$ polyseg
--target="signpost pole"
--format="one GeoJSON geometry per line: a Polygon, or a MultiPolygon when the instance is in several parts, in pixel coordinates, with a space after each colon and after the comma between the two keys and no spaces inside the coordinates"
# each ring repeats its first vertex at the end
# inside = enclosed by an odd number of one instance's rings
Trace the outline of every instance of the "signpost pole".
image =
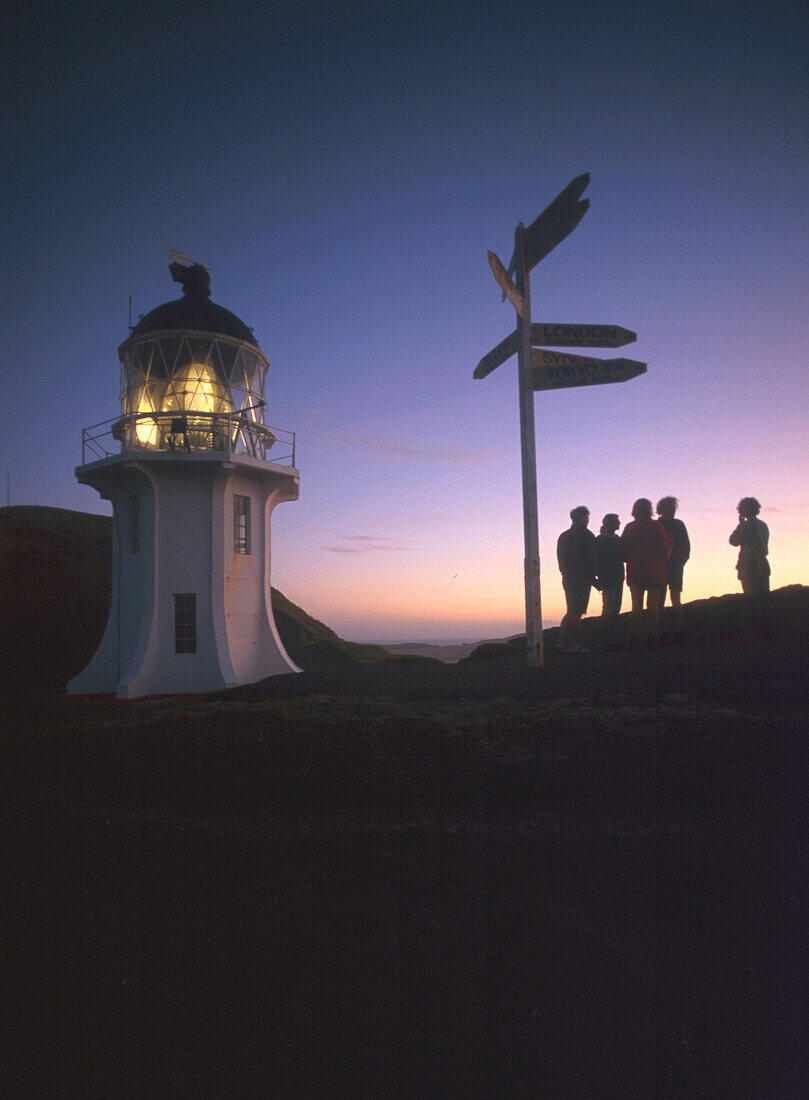
{"type": "Polygon", "coordinates": [[[525,266],[524,245],[524,227],[521,222],[515,231],[516,286],[523,298],[523,313],[517,317],[519,398],[522,464],[525,557],[524,563],[526,616],[526,653],[528,667],[543,667],[543,648],[540,577],[535,430],[532,368],[532,340],[529,273],[525,266]]]}
{"type": "Polygon", "coordinates": [[[539,668],[544,662],[541,602],[534,398],[534,391],[625,381],[646,371],[646,364],[623,358],[602,360],[553,352],[532,346],[541,342],[557,347],[619,347],[636,339],[636,333],[614,325],[577,325],[541,323],[531,326],[529,271],[575,229],[589,208],[589,199],[580,198],[589,183],[589,172],[575,178],[527,228],[520,222],[516,229],[514,251],[507,270],[493,251],[487,254],[494,278],[517,312],[517,329],[482,358],[472,376],[483,379],[517,351],[521,444],[525,556],[524,560],[527,664],[539,668]]]}

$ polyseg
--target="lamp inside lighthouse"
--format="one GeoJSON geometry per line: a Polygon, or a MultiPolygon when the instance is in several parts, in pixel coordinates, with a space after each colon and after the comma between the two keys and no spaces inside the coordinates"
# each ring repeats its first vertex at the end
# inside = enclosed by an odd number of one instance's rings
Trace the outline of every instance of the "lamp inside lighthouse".
{"type": "Polygon", "coordinates": [[[134,448],[155,449],[218,450],[223,448],[231,427],[230,414],[235,411],[230,389],[211,365],[195,358],[187,340],[180,341],[179,353],[168,357],[163,353],[176,350],[164,346],[178,341],[164,340],[141,341],[124,364],[122,395],[122,411],[126,420],[121,422],[120,432],[134,448]]]}
{"type": "Polygon", "coordinates": [[[161,413],[172,414],[167,439],[169,446],[196,450],[201,449],[221,449],[221,440],[228,430],[227,414],[231,412],[233,407],[226,387],[209,366],[195,362],[191,362],[179,368],[167,382],[162,398],[161,413]]]}

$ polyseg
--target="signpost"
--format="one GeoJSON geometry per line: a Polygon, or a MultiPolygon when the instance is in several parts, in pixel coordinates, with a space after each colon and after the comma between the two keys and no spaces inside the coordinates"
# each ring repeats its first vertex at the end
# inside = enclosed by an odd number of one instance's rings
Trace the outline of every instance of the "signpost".
{"type": "Polygon", "coordinates": [[[505,297],[509,299],[519,315],[522,316],[524,308],[523,295],[517,290],[508,273],[495,253],[488,251],[488,258],[493,274],[505,297]]]}
{"type": "Polygon", "coordinates": [[[638,376],[646,371],[646,364],[638,361],[622,358],[604,360],[555,352],[544,349],[533,348],[533,389],[537,391],[597,384],[622,382],[638,376]]]}
{"type": "Polygon", "coordinates": [[[475,369],[473,376],[476,380],[486,376],[516,353],[518,345],[518,334],[516,330],[482,358],[475,369]]]}
{"type": "Polygon", "coordinates": [[[581,200],[575,204],[572,209],[544,224],[532,235],[530,230],[526,231],[525,238],[524,253],[525,263],[529,271],[543,259],[566,237],[576,228],[589,207],[589,200],[581,200]]]}
{"type": "Polygon", "coordinates": [[[519,222],[515,232],[515,246],[517,286],[523,297],[524,309],[517,322],[518,348],[518,384],[521,436],[524,536],[525,551],[524,572],[526,616],[526,654],[529,667],[540,667],[544,664],[541,603],[535,432],[534,419],[534,401],[531,380],[532,366],[531,351],[530,286],[524,253],[524,226],[519,222]]]}
{"type": "Polygon", "coordinates": [[[542,631],[534,408],[534,391],[625,381],[645,372],[646,364],[627,359],[603,360],[551,351],[533,345],[548,344],[558,347],[620,347],[637,339],[635,333],[615,325],[585,325],[531,322],[529,271],[574,230],[589,207],[589,199],[580,199],[591,178],[587,172],[573,179],[526,230],[521,222],[516,228],[514,251],[507,270],[493,252],[488,253],[489,262],[498,285],[517,311],[517,328],[479,361],[473,375],[477,380],[485,377],[517,352],[522,465],[525,559],[526,645],[528,666],[541,667],[544,661],[542,631]]]}
{"type": "MultiPolygon", "coordinates": [[[[579,201],[590,180],[589,173],[584,173],[571,181],[567,186],[524,231],[523,253],[526,272],[535,266],[567,236],[575,229],[589,207],[589,198],[579,201]]],[[[515,243],[515,248],[508,271],[510,275],[516,271],[518,251],[515,243]]]]}
{"type": "Polygon", "coordinates": [[[615,325],[600,324],[596,325],[557,323],[534,323],[532,327],[532,341],[535,346],[545,344],[555,347],[583,347],[616,348],[636,341],[637,333],[615,325]]]}
{"type": "MultiPolygon", "coordinates": [[[[544,344],[559,347],[594,347],[615,348],[633,342],[637,339],[636,333],[616,325],[606,324],[588,325],[561,323],[531,323],[531,341],[533,346],[544,344]]],[[[473,377],[479,379],[485,377],[514,354],[518,346],[518,335],[516,330],[482,358],[475,369],[473,377]]]]}

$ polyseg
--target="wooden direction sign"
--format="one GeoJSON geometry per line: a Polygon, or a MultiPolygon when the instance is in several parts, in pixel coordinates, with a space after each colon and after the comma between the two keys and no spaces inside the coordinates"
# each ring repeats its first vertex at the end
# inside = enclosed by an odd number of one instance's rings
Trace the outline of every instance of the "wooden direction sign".
{"type": "Polygon", "coordinates": [[[502,263],[494,252],[488,251],[488,260],[496,281],[503,291],[504,296],[508,298],[514,306],[520,316],[523,316],[524,304],[523,296],[517,289],[502,263]]]}
{"type": "Polygon", "coordinates": [[[523,243],[525,270],[530,270],[542,259],[576,227],[589,206],[589,199],[581,200],[581,195],[588,185],[590,180],[589,173],[584,173],[573,180],[534,221],[524,232],[523,243]]]}
{"type": "Polygon", "coordinates": [[[547,390],[627,381],[646,372],[646,364],[635,360],[620,358],[605,360],[551,351],[535,347],[532,351],[533,362],[532,385],[533,390],[547,390]]]}
{"type": "Polygon", "coordinates": [[[617,348],[633,342],[638,338],[636,333],[616,325],[598,324],[532,323],[532,341],[534,345],[547,344],[558,347],[584,347],[617,348]]]}
{"type": "MultiPolygon", "coordinates": [[[[535,266],[567,236],[576,228],[589,207],[589,199],[579,201],[582,194],[590,182],[589,172],[574,178],[531,224],[528,228],[523,230],[523,248],[525,271],[529,271],[535,266]]],[[[516,271],[517,253],[515,248],[510,261],[507,273],[510,277],[516,271]]],[[[503,300],[507,296],[504,291],[503,300]]]]}
{"type": "Polygon", "coordinates": [[[573,207],[529,237],[529,231],[525,231],[524,256],[525,270],[529,271],[543,259],[563,240],[575,229],[589,208],[589,199],[585,199],[576,203],[573,207]]]}
{"type": "Polygon", "coordinates": [[[537,217],[525,231],[526,243],[530,242],[533,236],[543,236],[552,224],[558,221],[573,208],[590,182],[590,172],[575,177],[537,217]]]}
{"type": "MultiPolygon", "coordinates": [[[[531,327],[531,339],[533,345],[544,344],[559,347],[585,347],[616,348],[635,341],[638,334],[619,326],[605,324],[583,325],[560,323],[533,323],[531,327]]],[[[518,351],[518,335],[516,330],[505,339],[480,360],[473,373],[475,379],[484,378],[518,351]]]]}
{"type": "Polygon", "coordinates": [[[474,379],[480,379],[485,377],[517,352],[519,340],[516,329],[505,339],[480,360],[473,373],[474,379]]]}

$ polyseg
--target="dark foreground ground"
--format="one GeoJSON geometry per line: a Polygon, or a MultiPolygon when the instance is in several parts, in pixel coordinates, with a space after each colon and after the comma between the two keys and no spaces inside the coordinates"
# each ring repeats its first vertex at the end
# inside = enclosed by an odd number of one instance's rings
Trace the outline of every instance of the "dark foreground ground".
{"type": "Polygon", "coordinates": [[[2,803],[5,984],[6,1092],[17,1096],[438,1097],[801,1097],[807,1095],[807,664],[807,627],[791,620],[761,641],[734,630],[651,653],[559,658],[551,648],[543,671],[523,669],[518,655],[454,666],[411,663],[304,673],[214,697],[133,703],[49,698],[8,700],[3,749],[7,793],[2,803]]]}

